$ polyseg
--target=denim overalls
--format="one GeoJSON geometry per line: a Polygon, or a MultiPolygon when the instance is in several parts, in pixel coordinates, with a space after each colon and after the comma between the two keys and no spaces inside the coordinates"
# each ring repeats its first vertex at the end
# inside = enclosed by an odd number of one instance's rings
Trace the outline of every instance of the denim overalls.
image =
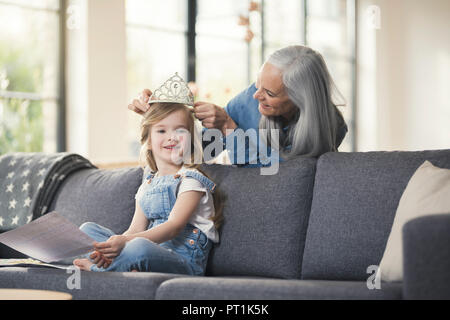
{"type": "MultiPolygon", "coordinates": [[[[99,268],[95,265],[91,266],[91,271],[129,271],[133,270],[198,275],[204,275],[209,252],[213,244],[201,230],[188,223],[182,232],[175,238],[160,244],[155,243],[145,238],[135,238],[127,242],[120,254],[116,257],[108,268],[99,268]]],[[[181,175],[169,175],[158,177],[153,172],[148,175],[136,194],[136,198],[145,215],[150,221],[148,229],[154,227],[167,221],[170,213],[175,203],[179,185],[183,177],[190,177],[199,181],[209,191],[214,192],[215,185],[212,181],[203,175],[192,170],[187,170],[181,175]]],[[[108,229],[88,221],[79,228],[98,242],[106,241],[114,233],[108,229]]]]}

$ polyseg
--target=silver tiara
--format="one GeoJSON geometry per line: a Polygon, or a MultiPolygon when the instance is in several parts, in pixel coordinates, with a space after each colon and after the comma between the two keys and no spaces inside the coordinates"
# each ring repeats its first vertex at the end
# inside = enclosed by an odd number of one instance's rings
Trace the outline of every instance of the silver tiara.
{"type": "Polygon", "coordinates": [[[190,106],[194,106],[194,97],[191,91],[184,80],[176,72],[175,75],[171,77],[162,85],[154,91],[148,102],[149,104],[153,103],[162,102],[181,103],[190,106]]]}

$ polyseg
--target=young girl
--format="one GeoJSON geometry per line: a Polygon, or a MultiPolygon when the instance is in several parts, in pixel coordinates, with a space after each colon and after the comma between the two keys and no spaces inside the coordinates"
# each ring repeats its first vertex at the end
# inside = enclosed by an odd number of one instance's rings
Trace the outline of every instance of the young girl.
{"type": "Polygon", "coordinates": [[[183,164],[182,158],[190,147],[191,161],[198,150],[194,150],[194,126],[194,116],[187,106],[179,103],[153,103],[145,115],[142,124],[141,143],[145,152],[147,165],[144,170],[144,180],[136,195],[136,209],[130,227],[121,235],[116,235],[110,230],[91,222],[84,223],[80,229],[97,241],[94,245],[95,251],[83,259],[75,259],[73,263],[83,270],[100,271],[146,271],[200,275],[204,274],[209,252],[213,242],[220,241],[217,230],[221,217],[220,202],[212,195],[215,190],[215,184],[204,174],[197,169],[198,165],[183,164]]]}

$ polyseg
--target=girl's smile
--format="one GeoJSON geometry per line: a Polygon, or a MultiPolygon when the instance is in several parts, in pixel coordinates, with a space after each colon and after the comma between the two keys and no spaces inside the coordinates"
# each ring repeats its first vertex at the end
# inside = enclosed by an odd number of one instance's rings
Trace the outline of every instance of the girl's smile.
{"type": "Polygon", "coordinates": [[[164,146],[163,148],[171,150],[175,149],[179,149],[180,147],[176,144],[170,144],[172,145],[164,146]]]}

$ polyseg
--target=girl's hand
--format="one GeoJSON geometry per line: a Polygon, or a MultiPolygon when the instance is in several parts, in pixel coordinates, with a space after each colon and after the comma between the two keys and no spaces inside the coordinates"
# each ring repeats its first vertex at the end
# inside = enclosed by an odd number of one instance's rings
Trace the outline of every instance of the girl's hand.
{"type": "Polygon", "coordinates": [[[90,255],[90,257],[93,261],[93,263],[97,265],[97,267],[101,268],[102,267],[106,269],[112,263],[112,259],[107,258],[101,253],[97,251],[96,251],[90,255]]]}
{"type": "Polygon", "coordinates": [[[94,248],[106,257],[110,259],[115,257],[118,256],[124,247],[127,241],[127,240],[126,236],[122,235],[114,235],[109,238],[106,242],[95,243],[94,248]]]}

